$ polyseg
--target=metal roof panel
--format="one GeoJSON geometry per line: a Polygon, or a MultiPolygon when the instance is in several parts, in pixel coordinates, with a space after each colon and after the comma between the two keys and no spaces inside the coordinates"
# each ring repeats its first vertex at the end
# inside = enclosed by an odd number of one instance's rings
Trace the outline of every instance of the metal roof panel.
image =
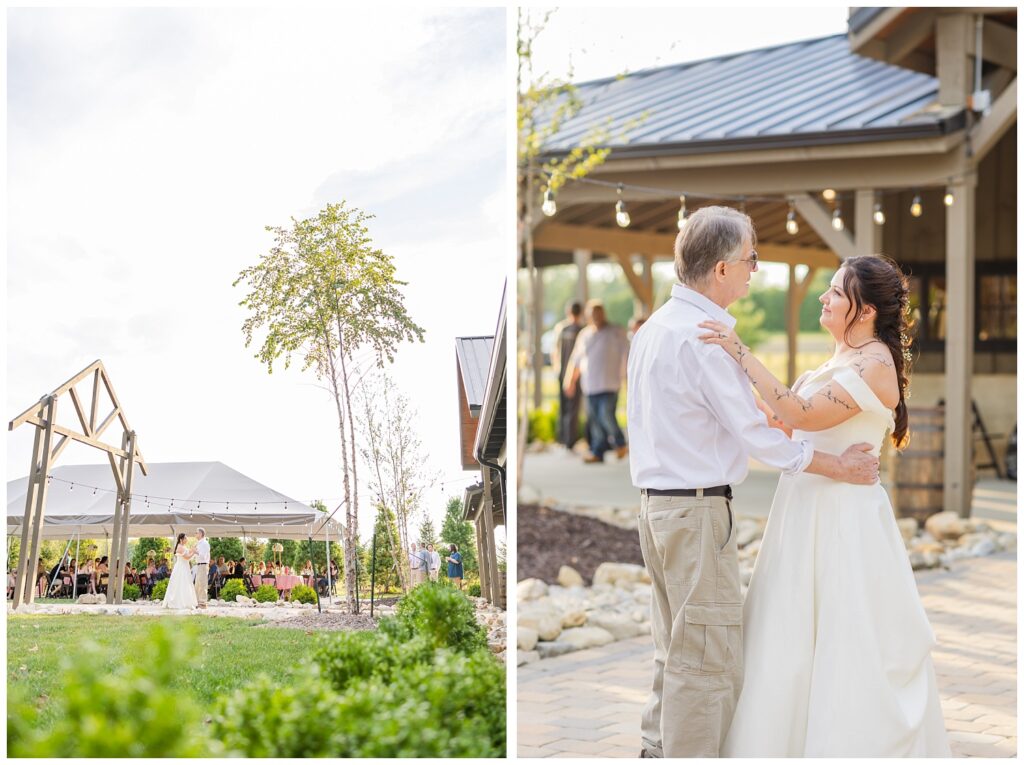
{"type": "Polygon", "coordinates": [[[456,338],[456,350],[468,404],[472,413],[476,415],[483,403],[485,397],[493,337],[487,337],[477,336],[456,338]]]}

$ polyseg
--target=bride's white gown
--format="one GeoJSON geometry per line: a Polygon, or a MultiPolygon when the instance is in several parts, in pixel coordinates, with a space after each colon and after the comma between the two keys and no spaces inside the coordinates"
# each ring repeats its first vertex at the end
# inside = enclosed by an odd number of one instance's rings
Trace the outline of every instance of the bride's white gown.
{"type": "MultiPolygon", "coordinates": [[[[810,757],[833,756],[892,757],[951,757],[930,651],[935,643],[888,496],[880,484],[865,486],[840,483],[817,475],[802,473],[780,479],[744,606],[744,684],[722,754],[729,757],[810,757]]],[[[810,375],[799,389],[804,398],[832,380],[849,392],[863,411],[838,426],[818,432],[795,431],[794,438],[810,440],[816,449],[838,455],[857,441],[876,445],[874,455],[893,426],[892,414],[852,368],[824,366],[810,375]]]]}
{"type": "Polygon", "coordinates": [[[176,553],[175,560],[169,579],[167,588],[163,602],[163,607],[170,609],[195,609],[198,605],[191,573],[189,561],[180,553],[176,553]]]}

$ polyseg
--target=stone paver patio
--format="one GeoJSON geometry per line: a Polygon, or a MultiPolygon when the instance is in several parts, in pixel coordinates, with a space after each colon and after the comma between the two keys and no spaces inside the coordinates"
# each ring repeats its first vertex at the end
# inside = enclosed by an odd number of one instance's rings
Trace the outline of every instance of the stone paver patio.
{"type": "MultiPolygon", "coordinates": [[[[995,556],[957,561],[952,571],[927,571],[917,575],[919,590],[939,643],[933,653],[947,729],[955,757],[1015,757],[1017,749],[1016,682],[1016,554],[1004,553],[995,556]]],[[[518,669],[518,756],[523,757],[636,757],[640,749],[639,718],[649,688],[651,657],[650,637],[644,636],[525,665],[518,669]]]]}

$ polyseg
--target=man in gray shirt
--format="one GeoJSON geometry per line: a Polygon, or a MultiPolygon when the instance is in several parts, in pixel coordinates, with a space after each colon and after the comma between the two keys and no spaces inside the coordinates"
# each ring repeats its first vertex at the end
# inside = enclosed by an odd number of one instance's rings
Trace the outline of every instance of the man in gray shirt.
{"type": "Polygon", "coordinates": [[[589,324],[579,333],[568,367],[564,389],[569,396],[575,395],[577,383],[586,397],[589,426],[591,455],[584,460],[589,463],[603,462],[604,454],[613,447],[621,460],[627,453],[625,437],[615,417],[619,391],[624,380],[629,344],[623,329],[608,322],[604,308],[600,301],[593,300],[588,303],[589,324]]]}

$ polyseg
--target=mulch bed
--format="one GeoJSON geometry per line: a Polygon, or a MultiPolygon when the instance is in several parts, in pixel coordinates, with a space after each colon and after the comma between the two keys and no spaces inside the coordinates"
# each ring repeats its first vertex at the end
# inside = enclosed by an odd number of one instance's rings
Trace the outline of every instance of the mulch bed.
{"type": "Polygon", "coordinates": [[[366,612],[354,615],[333,612],[327,613],[308,612],[289,619],[265,622],[256,626],[272,628],[280,627],[306,630],[307,632],[320,631],[360,631],[376,629],[376,623],[366,612]]]}
{"type": "Polygon", "coordinates": [[[588,585],[592,583],[593,574],[601,563],[609,561],[644,565],[637,532],[613,526],[597,520],[547,508],[534,504],[517,506],[517,575],[519,579],[537,578],[549,583],[556,583],[559,569],[563,565],[570,565],[580,573],[588,585]]]}

